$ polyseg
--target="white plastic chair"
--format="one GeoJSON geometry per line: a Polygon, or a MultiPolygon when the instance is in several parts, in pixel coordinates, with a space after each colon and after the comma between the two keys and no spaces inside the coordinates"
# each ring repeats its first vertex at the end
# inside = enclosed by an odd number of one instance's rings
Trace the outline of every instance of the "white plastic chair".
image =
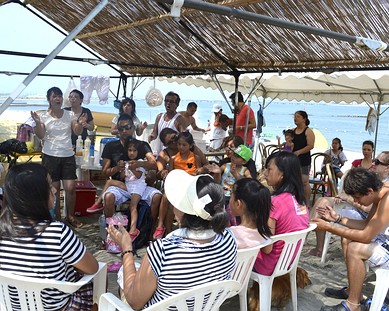
{"type": "Polygon", "coordinates": [[[378,267],[376,268],[370,268],[375,272],[376,276],[376,282],[371,305],[369,310],[372,311],[381,311],[381,309],[388,291],[389,287],[389,269],[386,269],[378,267]]]}
{"type": "Polygon", "coordinates": [[[107,268],[106,263],[99,262],[99,270],[95,274],[83,276],[78,282],[70,282],[20,276],[7,272],[1,270],[0,279],[0,311],[11,311],[12,309],[9,290],[9,286],[15,287],[17,292],[18,297],[21,308],[21,311],[44,311],[41,298],[41,291],[48,288],[54,288],[67,293],[73,293],[93,279],[93,302],[98,303],[101,295],[106,292],[106,286],[107,268]]]}
{"type": "Polygon", "coordinates": [[[272,286],[274,278],[285,274],[290,273],[290,279],[292,298],[293,310],[297,311],[297,289],[296,278],[297,266],[306,237],[308,233],[316,228],[317,224],[309,224],[308,228],[303,230],[282,234],[276,235],[271,238],[272,242],[283,241],[285,243],[278,261],[272,275],[268,276],[262,275],[252,271],[250,278],[251,279],[259,283],[259,292],[261,311],[271,311],[271,298],[272,286]],[[293,261],[294,254],[295,256],[293,261]]]}
{"type": "Polygon", "coordinates": [[[247,289],[251,273],[256,259],[259,251],[261,248],[266,246],[272,243],[270,239],[262,244],[255,247],[243,249],[239,249],[237,252],[237,256],[236,265],[234,270],[232,274],[232,279],[239,282],[241,284],[241,288],[239,292],[240,310],[243,311],[247,311],[247,289]]]}
{"type": "MultiPolygon", "coordinates": [[[[174,295],[143,310],[146,311],[158,311],[169,310],[169,306],[174,306],[179,311],[185,311],[189,310],[186,300],[191,298],[194,299],[193,304],[193,310],[198,311],[198,310],[207,311],[217,311],[222,303],[228,298],[230,297],[231,293],[237,293],[240,289],[241,286],[239,282],[232,280],[224,280],[226,281],[213,282],[201,285],[174,295]]],[[[130,306],[122,301],[111,293],[105,293],[100,297],[99,310],[108,311],[128,311],[133,310],[130,306]]]]}

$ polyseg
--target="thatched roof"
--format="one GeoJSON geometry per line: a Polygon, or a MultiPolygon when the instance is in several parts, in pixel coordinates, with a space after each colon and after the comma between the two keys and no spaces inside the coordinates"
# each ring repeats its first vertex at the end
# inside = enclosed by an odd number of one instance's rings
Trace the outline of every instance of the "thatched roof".
{"type": "MultiPolygon", "coordinates": [[[[220,73],[230,73],[237,70],[247,72],[331,70],[335,68],[351,68],[358,69],[389,68],[389,51],[379,52],[361,49],[351,43],[222,15],[186,8],[181,10],[181,19],[178,23],[169,14],[171,5],[158,3],[154,0],[112,0],[81,32],[77,38],[109,62],[118,64],[121,70],[131,75],[173,75],[202,74],[208,71],[220,73]]],[[[220,1],[205,1],[225,6],[345,34],[373,39],[389,43],[389,2],[385,0],[229,0],[220,1]]],[[[98,0],[30,0],[25,2],[69,32],[98,4],[98,0]]]]}

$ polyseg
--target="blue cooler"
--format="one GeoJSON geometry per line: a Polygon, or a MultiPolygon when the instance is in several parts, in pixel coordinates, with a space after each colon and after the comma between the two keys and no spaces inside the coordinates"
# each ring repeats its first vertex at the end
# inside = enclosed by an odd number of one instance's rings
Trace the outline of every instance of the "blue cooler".
{"type": "Polygon", "coordinates": [[[105,146],[107,143],[112,141],[119,140],[119,138],[115,137],[105,137],[100,140],[100,165],[102,165],[103,160],[102,158],[103,150],[105,146]]]}

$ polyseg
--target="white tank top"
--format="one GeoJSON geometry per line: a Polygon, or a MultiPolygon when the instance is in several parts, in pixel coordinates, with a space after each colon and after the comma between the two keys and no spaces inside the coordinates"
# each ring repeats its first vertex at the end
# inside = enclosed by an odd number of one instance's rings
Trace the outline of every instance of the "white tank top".
{"type": "Polygon", "coordinates": [[[159,135],[164,128],[170,128],[178,132],[178,130],[175,126],[175,121],[180,114],[177,112],[173,117],[173,118],[167,121],[165,121],[165,117],[166,113],[163,114],[160,119],[158,125],[158,137],[157,137],[155,146],[157,154],[163,149],[163,145],[160,139],[159,140],[159,135]]]}

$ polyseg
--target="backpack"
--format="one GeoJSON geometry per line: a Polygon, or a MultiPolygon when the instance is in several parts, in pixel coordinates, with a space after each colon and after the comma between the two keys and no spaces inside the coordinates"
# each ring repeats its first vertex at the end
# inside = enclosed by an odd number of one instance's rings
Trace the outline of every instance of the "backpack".
{"type": "Polygon", "coordinates": [[[22,142],[25,142],[30,141],[31,134],[34,133],[34,130],[30,125],[26,124],[22,124],[18,126],[17,131],[17,135],[16,139],[22,142]]]}
{"type": "MultiPolygon", "coordinates": [[[[141,200],[138,204],[137,208],[138,214],[137,224],[137,228],[140,232],[139,236],[137,237],[133,243],[133,250],[135,251],[141,248],[146,245],[147,245],[150,240],[150,236],[152,228],[152,219],[151,215],[150,206],[143,200],[141,200]]],[[[130,220],[130,215],[128,215],[129,220],[127,229],[129,230],[130,220]]]]}

